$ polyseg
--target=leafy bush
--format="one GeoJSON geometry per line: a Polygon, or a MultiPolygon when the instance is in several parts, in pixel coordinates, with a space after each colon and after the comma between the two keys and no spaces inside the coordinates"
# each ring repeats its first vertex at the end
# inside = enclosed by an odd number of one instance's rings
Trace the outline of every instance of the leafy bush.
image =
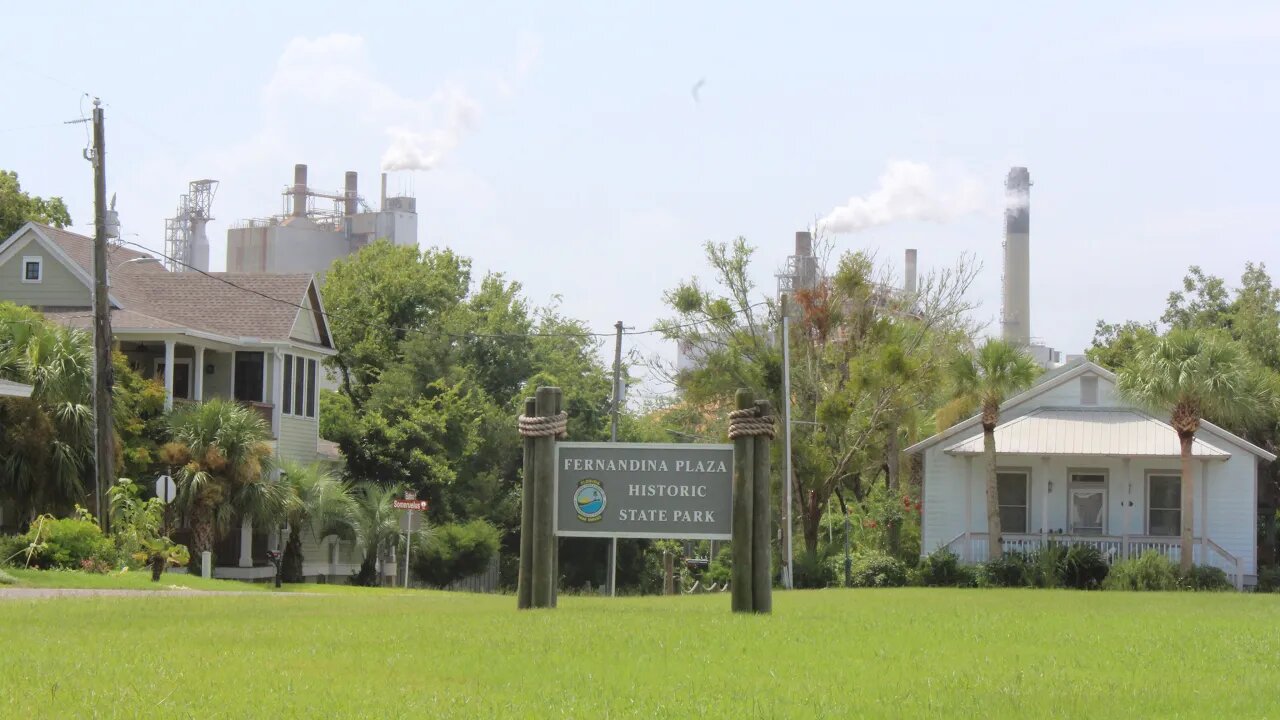
{"type": "Polygon", "coordinates": [[[915,584],[931,587],[973,587],[977,581],[972,567],[960,564],[959,557],[946,548],[942,548],[921,560],[914,576],[915,584]]]}
{"type": "Polygon", "coordinates": [[[906,585],[908,580],[908,573],[906,565],[899,560],[883,553],[868,553],[854,557],[851,580],[854,587],[900,587],[906,585]]]}
{"type": "Polygon", "coordinates": [[[7,565],[14,566],[24,566],[26,562],[24,551],[31,545],[24,534],[0,536],[0,568],[7,565]]]}
{"type": "Polygon", "coordinates": [[[1181,586],[1185,589],[1195,591],[1220,591],[1233,590],[1234,586],[1229,579],[1225,571],[1215,567],[1202,565],[1196,565],[1191,568],[1189,572],[1180,576],[1181,586]]]}
{"type": "Polygon", "coordinates": [[[1101,587],[1107,590],[1151,591],[1161,591],[1176,590],[1181,586],[1177,567],[1163,555],[1155,551],[1148,551],[1136,559],[1124,560],[1113,564],[1101,587]]]}
{"type": "Polygon", "coordinates": [[[438,526],[425,536],[420,536],[415,544],[416,555],[411,558],[411,565],[414,575],[428,584],[440,588],[444,588],[457,581],[484,571],[499,549],[499,533],[494,526],[483,520],[474,520],[464,524],[449,524],[438,526]]]}
{"type": "Polygon", "coordinates": [[[726,542],[720,549],[716,556],[711,562],[703,575],[703,580],[706,585],[716,584],[722,586],[731,580],[732,572],[732,546],[726,542]]]}
{"type": "Polygon", "coordinates": [[[17,579],[1,570],[0,571],[0,585],[14,585],[17,581],[17,579]]]}
{"type": "Polygon", "coordinates": [[[1068,553],[1068,548],[1055,542],[1051,542],[1026,556],[1026,573],[1024,582],[1032,587],[1041,588],[1060,588],[1064,583],[1065,566],[1068,553]]]}
{"type": "Polygon", "coordinates": [[[41,516],[34,521],[24,539],[31,545],[30,566],[42,569],[59,568],[80,570],[86,567],[95,568],[104,565],[109,568],[114,566],[117,556],[113,542],[103,534],[90,515],[78,507],[76,517],[60,519],[47,515],[41,516]]]}
{"type": "Polygon", "coordinates": [[[1258,592],[1280,592],[1280,567],[1268,567],[1260,569],[1255,590],[1258,592]]]}
{"type": "Polygon", "coordinates": [[[1000,559],[992,560],[981,565],[978,574],[979,585],[987,587],[1024,587],[1031,584],[1032,571],[1029,567],[1028,557],[1021,553],[1005,553],[1000,559]]]}
{"type": "Polygon", "coordinates": [[[1100,551],[1092,546],[1074,545],[1066,552],[1061,568],[1062,584],[1071,588],[1085,590],[1100,589],[1111,569],[1100,551]]]}
{"type": "Polygon", "coordinates": [[[803,589],[823,588],[838,584],[837,576],[830,557],[825,559],[819,554],[811,554],[807,552],[800,552],[793,561],[792,571],[794,587],[803,589]]]}

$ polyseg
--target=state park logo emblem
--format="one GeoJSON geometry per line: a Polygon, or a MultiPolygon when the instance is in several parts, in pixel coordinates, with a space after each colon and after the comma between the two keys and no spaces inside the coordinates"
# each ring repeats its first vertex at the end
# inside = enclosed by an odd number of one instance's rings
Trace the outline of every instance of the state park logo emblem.
{"type": "Polygon", "coordinates": [[[573,500],[576,513],[580,521],[589,523],[598,522],[602,518],[606,503],[606,496],[600,480],[588,478],[580,481],[573,495],[573,500]]]}

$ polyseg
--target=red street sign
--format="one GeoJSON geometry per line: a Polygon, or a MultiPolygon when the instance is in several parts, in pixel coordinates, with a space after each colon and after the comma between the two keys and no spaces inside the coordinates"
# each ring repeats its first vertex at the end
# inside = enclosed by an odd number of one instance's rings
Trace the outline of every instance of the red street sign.
{"type": "Polygon", "coordinates": [[[428,507],[428,500],[409,500],[395,499],[393,502],[393,508],[403,510],[408,510],[427,511],[428,507]]]}

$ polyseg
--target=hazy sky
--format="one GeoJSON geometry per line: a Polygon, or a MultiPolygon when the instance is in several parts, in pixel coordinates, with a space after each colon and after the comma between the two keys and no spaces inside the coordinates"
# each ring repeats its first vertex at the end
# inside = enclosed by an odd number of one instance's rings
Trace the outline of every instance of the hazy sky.
{"type": "MultiPolygon", "coordinates": [[[[838,3],[768,8],[751,3],[556,4],[436,3],[150,3],[25,3],[4,9],[8,31],[0,55],[5,111],[0,119],[0,167],[18,171],[26,190],[67,199],[77,230],[91,231],[91,168],[81,157],[85,128],[60,124],[79,115],[84,90],[106,103],[109,178],[127,238],[161,249],[164,223],[190,179],[220,179],[210,231],[215,270],[225,265],[225,229],[232,220],[277,214],[295,162],[309,163],[312,187],[338,190],[344,170],[359,170],[363,194],[374,200],[382,161],[434,162],[433,170],[393,172],[391,186],[417,195],[421,244],[451,247],[474,258],[477,270],[497,270],[521,282],[536,302],[560,295],[564,309],[606,332],[618,318],[644,329],[663,314],[662,291],[703,268],[701,243],[743,235],[758,248],[757,281],[769,293],[796,231],[857,196],[873,195],[885,175],[899,196],[874,196],[854,205],[881,221],[912,215],[935,221],[900,220],[837,236],[837,248],[871,248],[899,268],[904,248],[918,247],[923,272],[971,251],[985,264],[974,292],[983,319],[999,318],[1002,182],[1010,165],[1027,165],[1032,175],[1032,335],[1070,353],[1084,348],[1098,319],[1155,319],[1188,264],[1237,280],[1247,259],[1278,267],[1276,185],[1280,119],[1280,5],[1238,3],[1214,10],[1205,3],[838,3]]],[[[628,340],[627,348],[670,355],[671,349],[651,337],[628,340]]]]}

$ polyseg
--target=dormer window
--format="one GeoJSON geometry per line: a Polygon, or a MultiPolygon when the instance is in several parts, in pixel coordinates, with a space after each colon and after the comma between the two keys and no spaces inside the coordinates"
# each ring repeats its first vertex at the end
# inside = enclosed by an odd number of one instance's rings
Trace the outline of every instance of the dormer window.
{"type": "Polygon", "coordinates": [[[22,268],[22,282],[27,283],[38,283],[42,281],[42,257],[34,256],[23,257],[22,268]]]}

